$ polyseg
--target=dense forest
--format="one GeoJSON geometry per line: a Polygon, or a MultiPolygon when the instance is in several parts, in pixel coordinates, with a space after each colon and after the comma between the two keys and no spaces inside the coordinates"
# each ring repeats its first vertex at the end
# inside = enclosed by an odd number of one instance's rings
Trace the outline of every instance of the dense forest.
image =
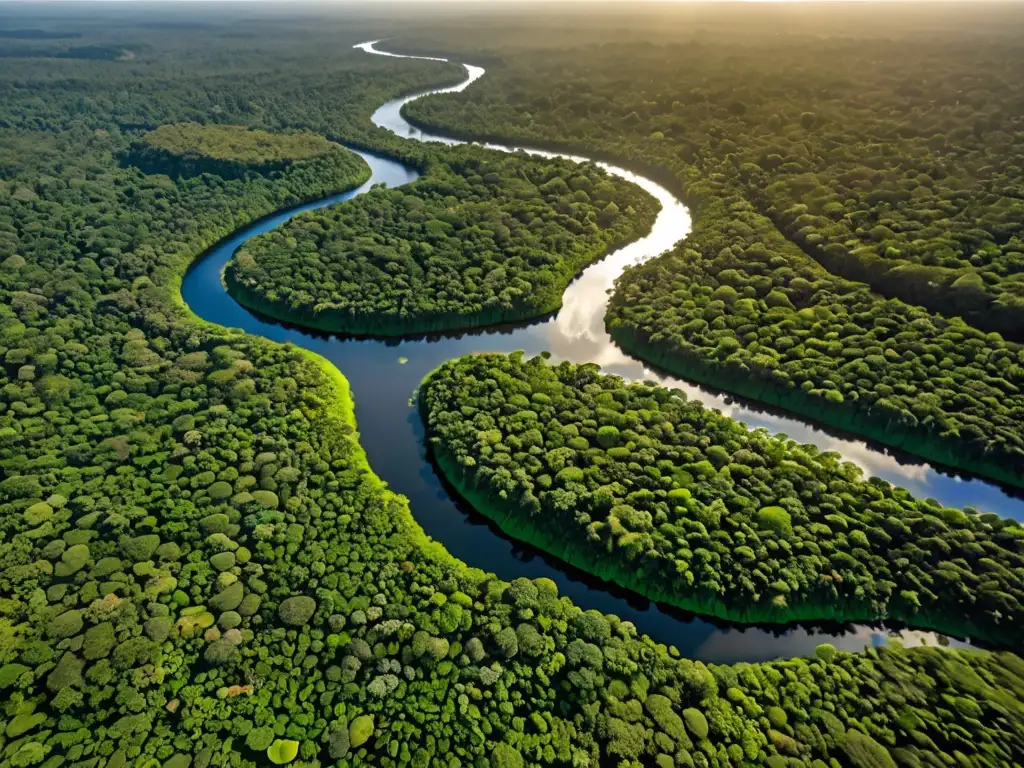
{"type": "Polygon", "coordinates": [[[651,597],[686,609],[744,620],[785,622],[810,618],[857,620],[894,617],[916,625],[992,640],[1019,650],[1024,596],[1024,526],[996,515],[940,507],[881,481],[866,481],[857,466],[787,439],[752,430],[669,389],[600,374],[596,365],[546,364],[545,359],[489,354],[451,360],[429,376],[420,389],[420,409],[434,453],[446,476],[481,511],[508,532],[591,572],[651,597]]]}
{"type": "MultiPolygon", "coordinates": [[[[870,437],[945,464],[1024,485],[1024,370],[1020,334],[1024,324],[1024,244],[1021,233],[1024,209],[1024,100],[1021,41],[989,29],[987,36],[919,32],[892,26],[900,44],[876,38],[861,18],[826,39],[793,32],[757,36],[753,25],[702,29],[698,39],[681,27],[650,34],[653,41],[610,41],[595,30],[582,30],[572,48],[560,49],[543,35],[529,42],[497,30],[477,45],[503,54],[484,90],[417,101],[406,109],[411,120],[466,134],[508,136],[616,157],[654,173],[682,192],[698,224],[686,242],[666,256],[629,271],[621,278],[607,318],[614,338],[625,348],[670,370],[870,437]]],[[[416,45],[456,45],[443,32],[416,45]]]]}
{"type": "Polygon", "coordinates": [[[53,6],[6,7],[0,38],[0,495],[0,763],[17,768],[195,768],[292,764],[517,768],[524,765],[790,766],[1011,765],[1024,750],[1024,664],[1014,653],[892,646],[851,655],[822,644],[814,657],[730,666],[706,666],[642,635],[629,623],[572,604],[547,580],[507,582],[455,560],[422,533],[407,504],[373,474],[359,445],[347,383],[337,370],[307,352],[201,322],[183,306],[179,289],[185,269],[213,243],[260,215],[360,184],[367,168],[340,150],[242,174],[156,172],[132,162],[144,135],[164,125],[218,124],[287,135],[305,131],[424,165],[424,149],[372,127],[368,115],[387,98],[461,77],[455,66],[365,56],[349,46],[381,34],[381,19],[287,16],[280,10],[53,6]],[[72,50],[131,52],[69,60],[72,50]]]}
{"type": "MultiPolygon", "coordinates": [[[[947,315],[961,315],[981,329],[1024,338],[1024,165],[1024,99],[1019,66],[1006,66],[1007,60],[1019,60],[1019,41],[1002,41],[982,49],[966,39],[951,47],[945,38],[894,47],[884,40],[763,41],[740,54],[706,39],[694,45],[638,47],[632,42],[508,60],[501,89],[492,87],[468,106],[479,114],[480,129],[549,132],[555,125],[563,138],[612,140],[660,163],[673,154],[672,170],[691,166],[705,174],[722,173],[792,240],[834,273],[868,283],[881,292],[947,315]],[[920,84],[913,73],[927,71],[928,81],[920,84]],[[818,66],[822,55],[829,55],[829,67],[818,66]]],[[[410,107],[415,117],[443,116],[449,105],[432,99],[410,107]]]]}
{"type": "Polygon", "coordinates": [[[344,153],[339,145],[329,142],[322,136],[308,132],[276,133],[239,126],[192,123],[163,125],[145,134],[133,146],[127,160],[151,173],[161,173],[172,176],[197,174],[207,172],[227,178],[237,177],[247,172],[267,173],[332,152],[344,153]]]}
{"type": "Polygon", "coordinates": [[[474,147],[435,149],[425,176],[402,189],[377,189],[343,206],[322,209],[291,220],[286,226],[248,242],[233,258],[225,273],[230,292],[242,303],[270,316],[319,329],[351,333],[389,335],[464,328],[536,317],[558,309],[566,286],[581,269],[614,247],[646,234],[657,212],[657,202],[635,185],[611,177],[597,166],[519,155],[507,156],[474,147]]]}

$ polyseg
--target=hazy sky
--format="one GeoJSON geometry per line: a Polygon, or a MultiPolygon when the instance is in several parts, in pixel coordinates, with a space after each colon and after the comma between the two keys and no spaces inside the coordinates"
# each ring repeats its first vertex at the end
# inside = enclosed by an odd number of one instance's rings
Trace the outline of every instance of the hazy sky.
{"type": "Polygon", "coordinates": [[[968,6],[975,5],[991,5],[1022,4],[1024,0],[0,0],[0,7],[9,2],[29,4],[56,4],[62,2],[99,2],[145,4],[200,2],[221,3],[225,2],[238,3],[259,3],[281,5],[293,3],[298,6],[305,5],[371,5],[381,3],[469,3],[477,5],[516,3],[541,3],[545,4],[597,2],[602,3],[628,4],[634,2],[641,4],[714,3],[848,3],[924,3],[968,6]]]}
{"type": "Polygon", "coordinates": [[[634,2],[647,5],[655,4],[704,3],[785,3],[789,4],[800,3],[812,4],[817,3],[877,3],[899,4],[911,3],[957,5],[961,6],[1023,4],[1024,0],[0,0],[0,7],[9,2],[28,4],[56,4],[62,2],[101,2],[135,4],[150,4],[198,2],[223,3],[246,3],[305,6],[316,5],[373,5],[381,3],[416,3],[421,4],[440,3],[444,4],[463,3],[478,5],[496,5],[516,3],[527,3],[550,4],[571,3],[578,4],[592,2],[626,5],[634,2]]]}
{"type": "MultiPolygon", "coordinates": [[[[449,3],[454,2],[464,2],[478,4],[491,4],[517,2],[541,2],[548,3],[571,2],[608,2],[627,4],[631,2],[646,3],[773,3],[810,3],[833,2],[849,3],[853,2],[924,3],[944,3],[965,5],[984,4],[1018,3],[1024,0],[297,0],[301,4],[315,3],[328,5],[365,4],[387,2],[397,2],[401,3],[416,2],[428,3],[435,2],[449,3]]],[[[270,2],[281,4],[284,0],[103,0],[110,2],[142,3],[147,2],[270,2]]],[[[63,0],[21,0],[21,2],[32,3],[59,2],[63,0]]],[[[85,2],[92,2],[96,0],[79,0],[85,2]]]]}

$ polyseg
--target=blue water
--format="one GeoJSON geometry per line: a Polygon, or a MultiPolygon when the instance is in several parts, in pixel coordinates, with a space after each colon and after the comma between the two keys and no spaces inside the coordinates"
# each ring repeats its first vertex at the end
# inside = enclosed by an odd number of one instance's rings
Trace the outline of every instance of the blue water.
{"type": "MultiPolygon", "coordinates": [[[[394,490],[409,498],[414,515],[425,531],[461,560],[506,579],[550,577],[579,606],[616,614],[659,642],[676,646],[683,656],[711,661],[759,660],[808,654],[823,641],[851,651],[886,642],[893,630],[861,625],[801,625],[783,629],[736,626],[680,614],[581,573],[507,537],[452,498],[425,455],[422,426],[410,400],[417,385],[428,372],[446,360],[472,352],[524,350],[531,355],[547,349],[556,358],[599,363],[604,370],[631,379],[655,379],[748,424],[836,451],[873,474],[954,507],[969,505],[1024,520],[1024,504],[994,485],[976,479],[964,480],[892,455],[884,450],[757,405],[744,404],[715,391],[654,372],[616,347],[605,333],[603,319],[608,289],[626,266],[659,254],[689,233],[690,217],[682,203],[656,183],[610,165],[605,168],[642,186],[662,202],[662,211],[650,234],[587,269],[565,292],[562,309],[551,319],[534,324],[469,333],[398,340],[353,339],[311,332],[267,320],[238,305],[224,290],[220,277],[224,266],[240,244],[304,212],[346,201],[381,183],[394,187],[416,179],[416,171],[384,157],[359,152],[372,169],[372,178],[361,187],[262,220],[241,230],[206,254],[185,277],[182,292],[187,305],[204,320],[309,349],[334,363],[351,383],[361,441],[373,469],[394,490]]],[[[430,91],[388,102],[373,114],[374,123],[414,140],[460,143],[452,139],[425,134],[400,117],[403,104],[437,91],[430,91]]],[[[904,643],[947,641],[931,633],[901,631],[904,643]]],[[[449,90],[463,90],[485,74],[479,67],[467,67],[467,81],[449,90]]],[[[488,145],[499,151],[513,151],[517,148],[488,145]]],[[[362,48],[376,54],[372,43],[362,48]]]]}

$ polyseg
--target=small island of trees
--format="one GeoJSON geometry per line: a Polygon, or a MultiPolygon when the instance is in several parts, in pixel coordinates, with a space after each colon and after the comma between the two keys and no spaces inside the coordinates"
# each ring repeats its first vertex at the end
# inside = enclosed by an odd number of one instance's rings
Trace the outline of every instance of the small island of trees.
{"type": "Polygon", "coordinates": [[[399,189],[376,189],[349,202],[297,217],[281,228],[248,242],[232,259],[225,273],[229,291],[243,304],[273,317],[322,330],[371,335],[394,335],[465,328],[538,317],[558,309],[565,287],[580,270],[616,246],[641,236],[653,223],[658,203],[635,185],[616,179],[594,165],[516,155],[507,156],[474,147],[431,150],[425,177],[399,189]]]}
{"type": "Polygon", "coordinates": [[[133,144],[128,156],[131,162],[152,173],[187,176],[207,172],[230,178],[236,178],[247,172],[269,173],[282,170],[295,163],[331,156],[338,162],[363,163],[341,146],[319,135],[308,132],[270,132],[237,125],[186,123],[165,124],[145,134],[133,144]]]}
{"type": "Polygon", "coordinates": [[[547,365],[542,355],[525,362],[520,355],[485,354],[448,361],[428,377],[420,390],[420,404],[429,440],[442,471],[473,505],[507,531],[589,572],[679,608],[741,621],[784,623],[803,619],[871,620],[887,617],[1020,649],[1023,591],[1017,573],[1024,565],[1024,527],[1014,521],[922,501],[881,480],[864,480],[858,468],[834,455],[744,426],[670,389],[600,374],[596,365],[547,365]]]}

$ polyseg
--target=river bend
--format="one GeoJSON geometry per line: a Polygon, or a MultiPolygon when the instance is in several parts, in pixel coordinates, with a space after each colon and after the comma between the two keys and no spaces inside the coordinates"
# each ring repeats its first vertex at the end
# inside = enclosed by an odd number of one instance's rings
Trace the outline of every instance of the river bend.
{"type": "MultiPolygon", "coordinates": [[[[328,359],[341,370],[351,384],[362,446],[374,471],[395,491],[409,498],[413,514],[429,536],[441,542],[457,558],[507,579],[550,577],[577,605],[619,615],[659,642],[675,645],[684,657],[714,661],[753,661],[808,654],[823,641],[851,651],[886,642],[893,630],[863,625],[805,624],[783,628],[744,627],[682,614],[595,579],[508,537],[452,497],[426,457],[421,422],[410,401],[422,377],[446,360],[472,352],[524,350],[528,356],[547,350],[556,359],[598,363],[603,370],[632,380],[653,379],[747,424],[837,452],[872,474],[953,507],[971,506],[1024,520],[1024,503],[989,482],[946,475],[927,465],[898,459],[889,452],[758,405],[744,403],[714,390],[658,373],[617,348],[603,328],[608,289],[626,267],[661,254],[688,234],[691,217],[682,202],[658,183],[612,164],[598,163],[610,173],[639,185],[661,202],[661,210],[649,234],[585,269],[564,293],[562,309],[546,321],[516,326],[484,329],[478,332],[388,340],[347,338],[290,327],[251,312],[234,301],[222,286],[221,273],[234,252],[248,239],[273,229],[299,214],[352,199],[378,184],[399,186],[417,178],[417,171],[389,158],[358,151],[371,168],[372,177],[359,188],[284,211],[251,224],[211,249],[186,275],[182,290],[184,301],[204,320],[305,348],[328,359]]],[[[400,112],[405,104],[428,95],[463,91],[486,74],[483,68],[465,64],[467,78],[456,86],[423,91],[387,102],[373,113],[373,123],[411,140],[460,144],[459,140],[422,131],[406,121],[400,112]]],[[[583,157],[516,146],[486,144],[490,149],[585,161],[583,157]]],[[[406,56],[378,50],[375,41],[355,46],[370,54],[444,62],[439,58],[406,56]]],[[[906,644],[937,641],[932,633],[901,630],[906,644]]]]}

